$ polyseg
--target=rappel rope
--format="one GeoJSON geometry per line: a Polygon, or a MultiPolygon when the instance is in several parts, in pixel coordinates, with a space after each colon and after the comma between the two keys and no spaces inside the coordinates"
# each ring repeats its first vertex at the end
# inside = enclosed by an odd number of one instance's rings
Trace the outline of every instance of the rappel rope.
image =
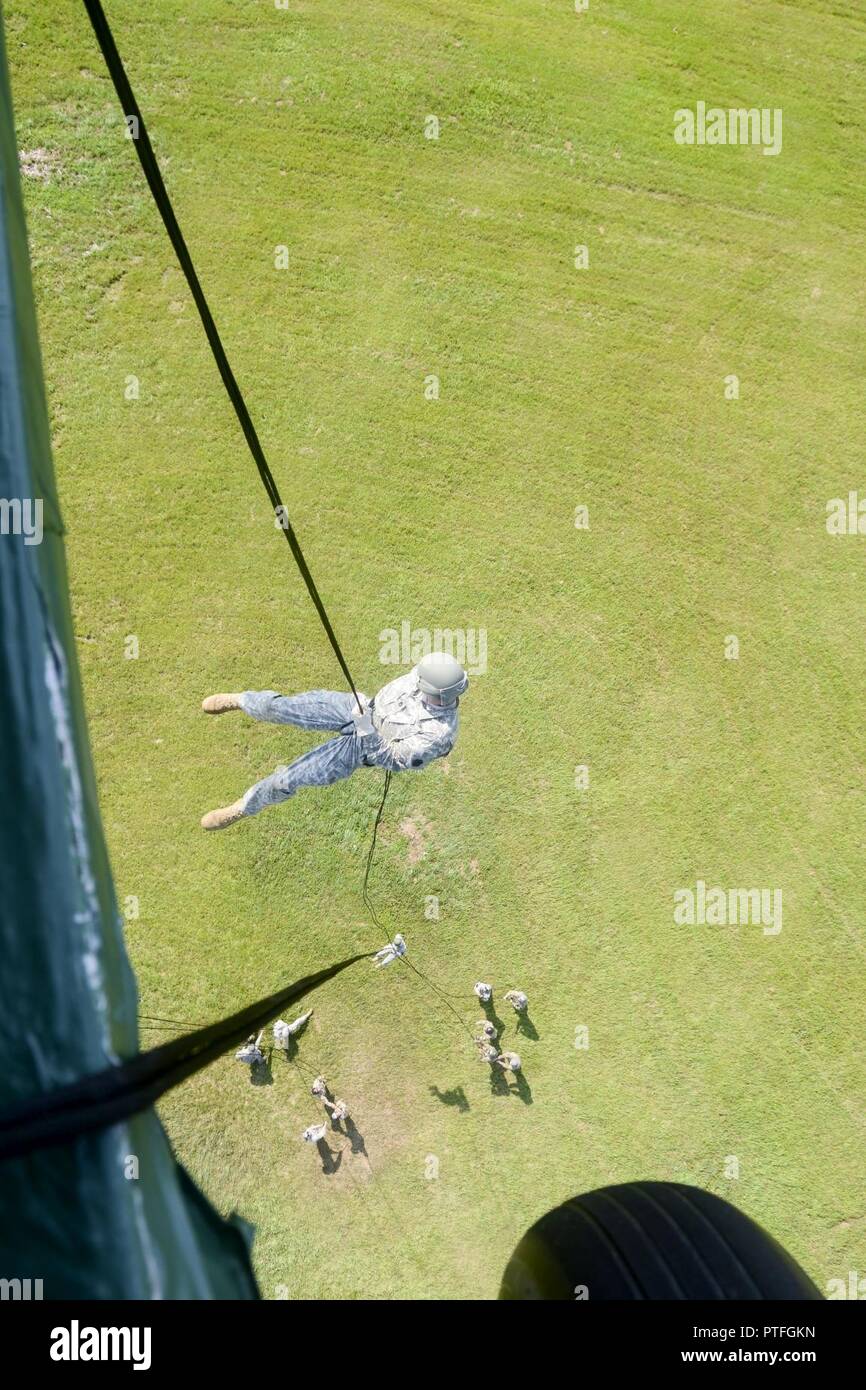
{"type": "Polygon", "coordinates": [[[355,684],[287,513],[242,393],[230,364],[172,206],[150,141],[145,123],[122,62],[100,0],[83,0],[120,102],[122,111],[148,185],[192,295],[219,372],[276,517],[282,529],[341,669],[348,682],[361,714],[363,709],[355,684]]]}
{"type": "Polygon", "coordinates": [[[384,810],[392,775],[390,770],[385,773],[385,780],[382,798],[374,824],[372,838],[367,858],[362,893],[364,903],[368,908],[375,925],[385,932],[386,929],[379,919],[368,892],[368,885],[377,839],[378,830],[384,814],[384,810]]]}
{"type": "MultiPolygon", "coordinates": [[[[392,774],[389,770],[385,777],[385,784],[381,801],[374,825],[372,839],[367,859],[363,888],[363,900],[370,912],[374,925],[384,931],[389,930],[381,923],[368,891],[368,885],[377,839],[378,829],[382,820],[392,774]]],[[[457,1019],[461,1026],[471,1037],[475,1037],[465,1021],[449,1002],[445,994],[421,971],[404,956],[398,956],[404,965],[408,965],[427,986],[442,999],[446,1006],[457,1019]]]]}

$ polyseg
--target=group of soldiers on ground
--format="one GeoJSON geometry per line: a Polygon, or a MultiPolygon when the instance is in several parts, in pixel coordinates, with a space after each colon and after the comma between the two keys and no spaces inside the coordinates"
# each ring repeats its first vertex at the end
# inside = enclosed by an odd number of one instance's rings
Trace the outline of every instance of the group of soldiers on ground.
{"type": "MultiPolygon", "coordinates": [[[[312,1083],[311,1094],[322,1102],[334,1127],[349,1118],[349,1108],[344,1100],[331,1098],[325,1077],[320,1075],[312,1083]]],[[[279,1018],[273,1025],[273,1039],[275,1048],[288,1052],[293,1038],[302,1031],[312,1014],[311,1010],[289,1023],[279,1018]]],[[[265,1057],[261,1046],[264,1035],[264,1029],[256,1035],[252,1035],[235,1054],[236,1060],[251,1066],[264,1065],[265,1057]]],[[[326,1122],[307,1126],[301,1137],[307,1143],[319,1143],[324,1139],[327,1128],[326,1122]]]]}
{"type": "MultiPolygon", "coordinates": [[[[520,1056],[516,1052],[505,1050],[500,1051],[497,1045],[498,1031],[491,1019],[485,1019],[477,1022],[475,1026],[476,1035],[474,1039],[479,1052],[479,1060],[513,1073],[520,1073],[522,1065],[520,1056]]],[[[520,990],[510,990],[504,994],[505,1001],[510,1003],[517,1014],[526,1014],[528,1007],[528,996],[520,990]]],[[[491,1004],[493,996],[493,987],[484,982],[477,982],[474,987],[474,993],[481,1003],[486,1006],[491,1004]]]]}
{"type": "MultiPolygon", "coordinates": [[[[311,1088],[311,1094],[321,1101],[330,1117],[331,1123],[335,1128],[340,1122],[349,1119],[349,1111],[347,1103],[343,1100],[337,1099],[331,1099],[325,1077],[320,1075],[313,1082],[311,1088]]],[[[326,1121],[306,1127],[301,1137],[304,1142],[317,1144],[324,1140],[327,1129],[326,1121]]]]}
{"type": "MultiPolygon", "coordinates": [[[[287,1052],[290,1046],[290,1040],[302,1030],[312,1015],[312,1009],[289,1024],[279,1018],[273,1025],[274,1047],[287,1052]]],[[[253,1034],[235,1054],[237,1060],[250,1066],[263,1065],[266,1060],[261,1046],[264,1035],[264,1028],[257,1035],[253,1034]]]]}
{"type": "MultiPolygon", "coordinates": [[[[521,1072],[522,1062],[518,1052],[498,1049],[498,1027],[487,1017],[476,1022],[474,1039],[478,1052],[479,1060],[514,1074],[521,1072]]],[[[322,1102],[334,1127],[350,1116],[346,1101],[331,1098],[324,1076],[317,1076],[311,1087],[311,1094],[322,1102]]],[[[275,1048],[288,1052],[293,1038],[305,1027],[314,1010],[309,1010],[290,1023],[279,1018],[273,1025],[273,1040],[275,1048]]],[[[252,1035],[235,1054],[237,1060],[251,1067],[266,1063],[261,1045],[265,1033],[262,1029],[257,1035],[252,1035]]],[[[373,955],[376,967],[387,965],[406,954],[407,946],[403,937],[398,933],[391,942],[373,955]]],[[[510,989],[503,997],[519,1015],[527,1015],[528,997],[522,990],[510,989]]],[[[307,1126],[301,1137],[304,1142],[318,1144],[325,1138],[327,1122],[307,1126]]],[[[493,987],[479,980],[474,986],[473,993],[486,1008],[493,1002],[493,987]]]]}

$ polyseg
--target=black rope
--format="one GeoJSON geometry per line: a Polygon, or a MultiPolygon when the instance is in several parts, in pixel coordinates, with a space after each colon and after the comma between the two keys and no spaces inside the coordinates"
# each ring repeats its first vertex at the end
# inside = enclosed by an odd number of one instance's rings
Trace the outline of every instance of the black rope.
{"type": "Polygon", "coordinates": [[[343,673],[363,714],[363,709],[351,674],[285,508],[242,394],[229,362],[178,223],[151,145],[144,120],[128,79],[100,0],[83,0],[127,122],[131,116],[137,124],[132,131],[134,145],[147,182],[193,297],[218,369],[268,496],[343,673]]]}
{"type": "Polygon", "coordinates": [[[154,1104],[162,1095],[264,1026],[286,1006],[366,957],[366,953],[349,958],[306,977],[224,1019],[177,1038],[126,1061],[48,1093],[10,1106],[0,1116],[0,1161],[76,1139],[83,1134],[102,1129],[125,1120],[154,1104]]]}
{"type": "MultiPolygon", "coordinates": [[[[159,1023],[139,1022],[139,1031],[160,1031],[164,1032],[169,1030],[168,1025],[159,1023]]],[[[187,1033],[193,1030],[182,1026],[181,1032],[187,1033]]]]}
{"type": "MultiPolygon", "coordinates": [[[[372,838],[367,858],[363,889],[363,900],[370,912],[374,924],[383,931],[387,930],[379,919],[368,892],[368,885],[377,839],[378,830],[383,817],[392,774],[390,770],[386,772],[382,798],[374,825],[372,838]]],[[[404,956],[400,956],[399,959],[406,965],[434,992],[440,997],[470,1037],[474,1036],[465,1021],[449,1001],[447,994],[439,988],[404,956]]],[[[455,994],[454,998],[463,997],[455,994]]]]}
{"type": "Polygon", "coordinates": [[[435,993],[439,996],[458,1021],[462,1029],[474,1040],[474,1035],[464,1019],[451,1004],[446,996],[426,975],[410,962],[405,955],[398,958],[406,965],[435,993]]]}
{"type": "Polygon", "coordinates": [[[386,773],[382,798],[374,825],[370,847],[367,858],[363,887],[363,901],[368,908],[375,925],[381,929],[386,930],[380,921],[368,893],[368,883],[377,841],[378,830],[384,814],[384,810],[392,775],[389,769],[386,773]]]}
{"type": "Polygon", "coordinates": [[[206,1026],[201,1024],[171,1019],[139,1013],[138,1018],[140,1023],[145,1022],[149,1025],[157,1026],[162,1025],[169,1025],[179,1027],[184,1029],[193,1030],[206,1026]]]}

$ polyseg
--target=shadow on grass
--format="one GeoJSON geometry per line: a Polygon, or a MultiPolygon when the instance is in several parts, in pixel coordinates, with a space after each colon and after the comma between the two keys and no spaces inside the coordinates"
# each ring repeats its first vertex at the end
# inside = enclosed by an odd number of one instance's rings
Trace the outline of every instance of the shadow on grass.
{"type": "Polygon", "coordinates": [[[510,1092],[510,1087],[504,1073],[495,1063],[489,1064],[490,1087],[493,1095],[508,1095],[510,1092]]]}
{"type": "Polygon", "coordinates": [[[317,1147],[322,1164],[322,1172],[326,1175],[332,1175],[337,1172],[341,1164],[343,1153],[342,1149],[334,1151],[329,1146],[327,1139],[323,1138],[317,1142],[317,1147]]]}
{"type": "Polygon", "coordinates": [[[462,1086],[458,1086],[445,1091],[440,1090],[438,1086],[432,1085],[429,1088],[430,1093],[443,1104],[454,1107],[462,1112],[470,1109],[469,1101],[462,1086]]]}
{"type": "Polygon", "coordinates": [[[352,1154],[361,1154],[368,1158],[364,1137],[360,1133],[351,1116],[347,1116],[343,1122],[346,1137],[350,1140],[352,1154]]]}
{"type": "Polygon", "coordinates": [[[297,1061],[300,1051],[300,1047],[298,1042],[293,1035],[290,1035],[286,1041],[286,1046],[278,1049],[285,1057],[286,1061],[293,1062],[299,1066],[297,1061]]]}
{"type": "Polygon", "coordinates": [[[490,1067],[490,1084],[492,1094],[500,1096],[512,1095],[521,1099],[525,1105],[533,1104],[532,1092],[528,1082],[522,1071],[509,1074],[493,1063],[490,1067]]]}
{"type": "Polygon", "coordinates": [[[526,1012],[518,1015],[517,1028],[517,1032],[526,1036],[532,1040],[538,1040],[540,1035],[526,1012]]]}
{"type": "Polygon", "coordinates": [[[514,1074],[512,1083],[509,1087],[509,1093],[518,1095],[525,1105],[530,1105],[533,1103],[533,1099],[531,1089],[523,1071],[514,1074]]]}
{"type": "Polygon", "coordinates": [[[501,1038],[505,1028],[503,1020],[497,1015],[494,1001],[482,1002],[483,1011],[488,1021],[492,1023],[497,1030],[497,1037],[501,1038]]]}
{"type": "Polygon", "coordinates": [[[272,1054],[270,1050],[266,1056],[264,1062],[252,1065],[250,1068],[250,1081],[253,1086],[265,1086],[273,1084],[273,1077],[271,1067],[271,1060],[272,1054]]]}

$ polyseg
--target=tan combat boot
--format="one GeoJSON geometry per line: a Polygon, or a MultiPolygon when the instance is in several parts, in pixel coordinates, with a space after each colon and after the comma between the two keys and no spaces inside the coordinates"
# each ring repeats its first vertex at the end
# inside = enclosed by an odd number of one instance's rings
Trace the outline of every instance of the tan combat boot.
{"type": "Polygon", "coordinates": [[[218,693],[205,698],[202,703],[202,710],[209,714],[219,714],[241,708],[239,693],[218,693]]]}
{"type": "Polygon", "coordinates": [[[231,805],[211,811],[201,819],[201,826],[206,830],[218,830],[232,825],[243,816],[245,801],[241,798],[231,805]]]}

